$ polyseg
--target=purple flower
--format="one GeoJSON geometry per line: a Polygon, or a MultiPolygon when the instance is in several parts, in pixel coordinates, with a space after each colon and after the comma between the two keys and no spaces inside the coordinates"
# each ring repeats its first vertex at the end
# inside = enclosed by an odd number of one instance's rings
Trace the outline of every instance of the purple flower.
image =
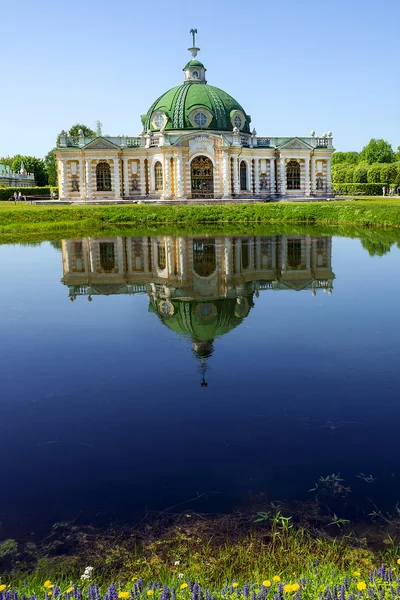
{"type": "Polygon", "coordinates": [[[248,598],[249,594],[249,586],[247,582],[244,585],[243,590],[243,594],[245,598],[248,598]]]}
{"type": "Polygon", "coordinates": [[[168,585],[164,585],[162,591],[160,598],[162,600],[170,600],[170,596],[171,596],[169,587],[168,585]]]}

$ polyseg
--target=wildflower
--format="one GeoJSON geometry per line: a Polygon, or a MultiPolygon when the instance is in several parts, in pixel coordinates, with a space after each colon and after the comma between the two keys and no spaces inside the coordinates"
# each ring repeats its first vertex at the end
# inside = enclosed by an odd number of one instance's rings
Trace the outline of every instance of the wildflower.
{"type": "Polygon", "coordinates": [[[300,585],[296,583],[291,585],[292,589],[291,591],[294,592],[298,591],[300,587],[300,585]]]}
{"type": "Polygon", "coordinates": [[[361,573],[359,571],[355,571],[351,574],[355,577],[357,577],[361,576],[361,573]]]}
{"type": "Polygon", "coordinates": [[[73,592],[74,591],[74,587],[73,586],[69,587],[66,591],[67,594],[68,592],[68,594],[73,592]]]}
{"type": "Polygon", "coordinates": [[[133,582],[135,582],[139,579],[137,577],[133,577],[131,580],[133,582]]]}
{"type": "Polygon", "coordinates": [[[237,582],[233,582],[232,584],[232,588],[234,588],[234,589],[238,587],[239,584],[237,582]]]}
{"type": "Polygon", "coordinates": [[[175,567],[176,566],[180,565],[180,561],[178,560],[174,562],[175,567]]]}
{"type": "Polygon", "coordinates": [[[292,591],[292,585],[290,584],[286,584],[288,585],[284,585],[284,592],[286,592],[287,593],[292,591]]]}
{"type": "Polygon", "coordinates": [[[183,590],[187,588],[188,586],[188,584],[187,583],[183,583],[182,585],[181,583],[180,589],[183,590]]]}
{"type": "Polygon", "coordinates": [[[2,584],[1,586],[0,584],[0,593],[4,591],[6,589],[6,585],[2,584]]]}
{"type": "Polygon", "coordinates": [[[47,593],[48,597],[52,596],[53,594],[53,592],[52,591],[48,591],[47,593]]]}
{"type": "Polygon", "coordinates": [[[398,559],[397,560],[397,564],[399,564],[400,566],[400,558],[398,559]]]}
{"type": "Polygon", "coordinates": [[[360,591],[362,591],[366,589],[367,587],[365,582],[361,581],[357,583],[357,589],[360,591]]]}
{"type": "Polygon", "coordinates": [[[150,589],[151,590],[147,590],[147,596],[151,596],[154,595],[154,591],[150,589]]]}
{"type": "Polygon", "coordinates": [[[281,578],[279,576],[275,576],[271,579],[273,579],[273,581],[277,583],[281,581],[281,578]]]}
{"type": "Polygon", "coordinates": [[[126,591],[124,592],[119,592],[118,597],[119,599],[124,600],[128,599],[130,594],[128,594],[130,593],[126,591]]]}
{"type": "Polygon", "coordinates": [[[179,573],[178,576],[179,580],[180,579],[184,577],[184,574],[183,573],[179,573]]]}
{"type": "Polygon", "coordinates": [[[263,585],[266,587],[270,587],[271,585],[271,581],[269,580],[265,580],[264,582],[263,580],[263,585]]]}

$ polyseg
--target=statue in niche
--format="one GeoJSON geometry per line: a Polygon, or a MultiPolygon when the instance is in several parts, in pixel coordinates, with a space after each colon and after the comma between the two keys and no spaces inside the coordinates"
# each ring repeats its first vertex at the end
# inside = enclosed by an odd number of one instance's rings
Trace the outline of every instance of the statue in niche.
{"type": "Polygon", "coordinates": [[[260,190],[267,190],[268,188],[268,180],[266,175],[261,175],[259,182],[260,184],[260,190]]]}
{"type": "Polygon", "coordinates": [[[320,176],[318,176],[316,182],[316,187],[318,191],[322,191],[323,189],[323,178],[320,176]]]}
{"type": "Polygon", "coordinates": [[[133,191],[139,191],[139,189],[138,178],[132,178],[131,189],[133,191]]]}
{"type": "Polygon", "coordinates": [[[79,183],[77,178],[76,177],[72,177],[71,180],[71,191],[74,192],[79,192],[79,183]]]}

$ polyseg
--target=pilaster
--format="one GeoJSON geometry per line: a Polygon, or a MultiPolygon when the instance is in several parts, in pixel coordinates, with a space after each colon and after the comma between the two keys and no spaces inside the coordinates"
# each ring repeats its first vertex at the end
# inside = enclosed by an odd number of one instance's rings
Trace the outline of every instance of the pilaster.
{"type": "Polygon", "coordinates": [[[229,157],[228,152],[227,150],[223,150],[223,198],[229,198],[230,196],[230,191],[229,170],[229,157]]]}
{"type": "Polygon", "coordinates": [[[60,176],[61,174],[61,178],[60,185],[61,183],[61,188],[60,193],[61,191],[60,197],[63,198],[67,198],[68,196],[67,182],[66,169],[67,168],[65,159],[60,159],[61,165],[61,171],[60,176]]]}
{"type": "Polygon", "coordinates": [[[239,175],[238,162],[238,155],[236,154],[232,155],[233,165],[233,192],[235,195],[239,195],[240,191],[239,175]]]}
{"type": "Polygon", "coordinates": [[[305,160],[304,171],[304,193],[306,197],[310,196],[310,158],[306,156],[305,160]]]}
{"type": "Polygon", "coordinates": [[[127,156],[122,158],[123,166],[123,194],[126,198],[130,195],[129,174],[129,167],[128,160],[127,156]]]}
{"type": "Polygon", "coordinates": [[[176,160],[175,159],[176,169],[176,180],[177,186],[176,184],[177,192],[177,198],[183,198],[184,194],[183,179],[183,161],[182,154],[178,152],[175,156],[176,160]]]}
{"type": "Polygon", "coordinates": [[[119,158],[112,158],[113,162],[114,170],[114,191],[115,199],[119,199],[121,196],[120,174],[119,171],[119,158]]]}
{"type": "Polygon", "coordinates": [[[259,159],[255,157],[254,162],[254,190],[256,195],[260,195],[260,176],[259,163],[259,159]]]}
{"type": "Polygon", "coordinates": [[[285,160],[282,156],[282,158],[280,158],[280,194],[285,196],[286,192],[286,169],[285,160]]]}
{"type": "Polygon", "coordinates": [[[140,157],[140,186],[140,193],[141,197],[146,196],[146,182],[145,163],[145,159],[142,157],[140,157]]]}
{"type": "Polygon", "coordinates": [[[86,162],[86,198],[89,199],[92,197],[92,191],[91,170],[91,159],[87,158],[85,162],[86,162]]]}
{"type": "Polygon", "coordinates": [[[311,193],[314,193],[316,190],[316,165],[315,156],[312,156],[311,159],[311,193]]]}
{"type": "Polygon", "coordinates": [[[275,195],[276,191],[275,172],[275,157],[271,157],[270,160],[270,193],[275,195]]]}
{"type": "Polygon", "coordinates": [[[332,190],[331,171],[331,160],[329,157],[326,161],[326,172],[327,190],[327,194],[330,195],[332,194],[332,190]]]}

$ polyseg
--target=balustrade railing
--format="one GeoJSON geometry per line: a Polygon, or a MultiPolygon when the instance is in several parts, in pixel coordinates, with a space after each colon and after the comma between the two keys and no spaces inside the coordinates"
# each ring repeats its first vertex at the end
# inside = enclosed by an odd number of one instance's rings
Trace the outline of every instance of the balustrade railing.
{"type": "Polygon", "coordinates": [[[249,141],[248,137],[245,136],[241,136],[241,143],[242,147],[249,147],[249,141]]]}
{"type": "Polygon", "coordinates": [[[264,290],[273,289],[273,282],[269,281],[269,282],[264,281],[259,283],[259,288],[260,290],[264,290]]]}
{"type": "Polygon", "coordinates": [[[257,138],[257,146],[260,147],[270,147],[271,141],[271,139],[269,138],[257,138]]]}

